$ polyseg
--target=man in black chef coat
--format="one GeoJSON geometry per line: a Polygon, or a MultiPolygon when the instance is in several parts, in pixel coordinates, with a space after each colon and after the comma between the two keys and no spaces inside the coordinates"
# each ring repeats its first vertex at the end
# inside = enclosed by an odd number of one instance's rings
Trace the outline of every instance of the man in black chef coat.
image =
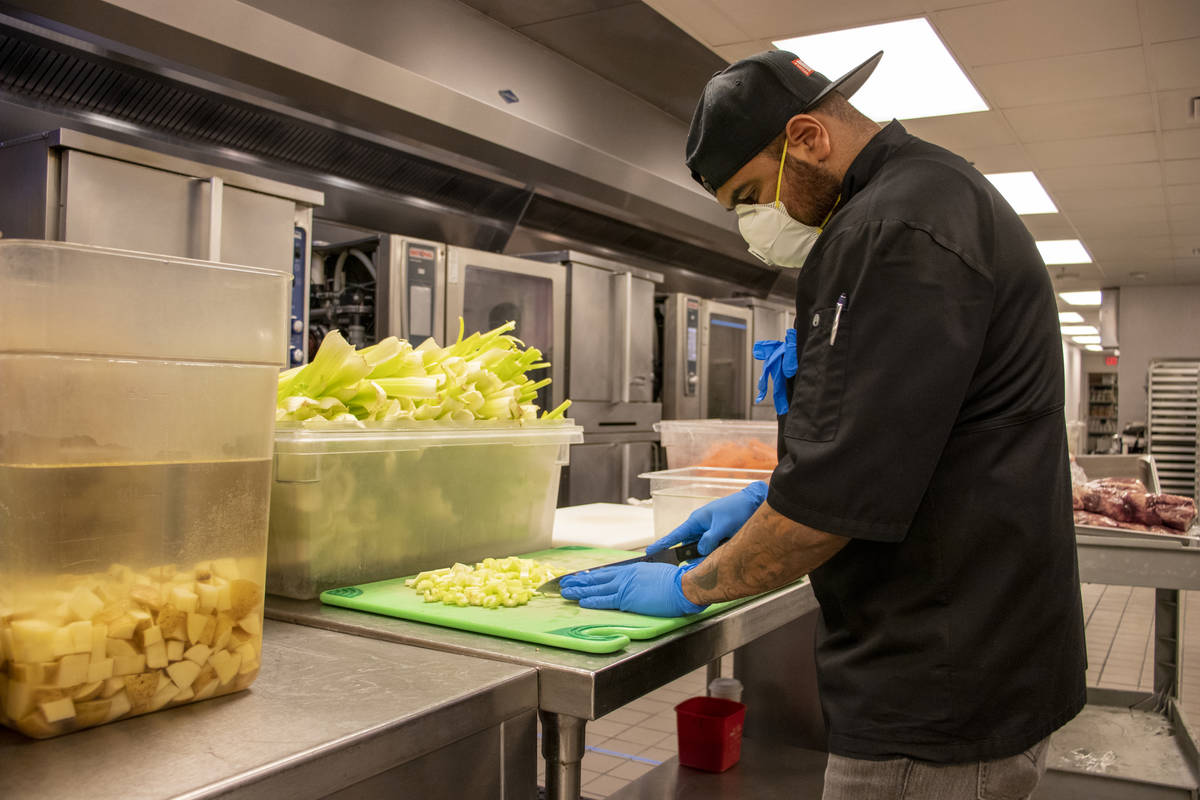
{"type": "Polygon", "coordinates": [[[1047,736],[1077,714],[1085,702],[1085,655],[1066,442],[1061,341],[1051,283],[1031,235],[991,184],[959,156],[909,135],[895,120],[882,129],[846,102],[879,62],[880,54],[833,82],[789,52],[769,51],[733,64],[710,80],[697,107],[686,147],[692,176],[734,213],[753,254],[773,265],[798,269],[796,328],[771,369],[787,390],[780,393],[780,461],[769,481],[708,505],[655,547],[698,538],[707,557],[693,568],[643,563],[563,581],[563,594],[586,605],[668,615],[695,613],[709,603],[761,593],[809,575],[821,608],[815,653],[830,754],[825,799],[1026,797],[1044,771],[1047,736]]]}

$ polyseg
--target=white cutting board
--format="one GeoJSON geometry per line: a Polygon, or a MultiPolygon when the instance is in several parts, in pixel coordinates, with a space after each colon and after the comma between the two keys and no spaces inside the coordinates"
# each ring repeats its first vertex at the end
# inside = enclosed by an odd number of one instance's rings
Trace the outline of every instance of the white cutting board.
{"type": "Polygon", "coordinates": [[[640,550],[655,540],[652,508],[645,506],[636,506],[607,503],[596,503],[556,509],[552,540],[554,547],[571,545],[597,547],[625,550],[640,550]]]}

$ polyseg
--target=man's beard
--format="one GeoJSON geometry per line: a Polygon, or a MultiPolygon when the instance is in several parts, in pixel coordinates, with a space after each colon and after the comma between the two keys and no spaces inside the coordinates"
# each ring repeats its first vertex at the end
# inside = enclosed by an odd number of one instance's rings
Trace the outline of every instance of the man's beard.
{"type": "Polygon", "coordinates": [[[814,227],[821,226],[833,209],[840,194],[841,182],[831,171],[822,166],[816,166],[797,159],[785,160],[783,184],[781,198],[790,215],[799,222],[814,227]]]}

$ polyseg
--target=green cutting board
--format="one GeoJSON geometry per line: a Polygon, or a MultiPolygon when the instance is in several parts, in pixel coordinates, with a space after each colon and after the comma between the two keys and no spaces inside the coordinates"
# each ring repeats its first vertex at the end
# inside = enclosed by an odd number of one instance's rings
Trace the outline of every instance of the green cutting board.
{"type": "MultiPolygon", "coordinates": [[[[699,614],[675,618],[654,617],[613,610],[582,609],[578,604],[555,595],[537,596],[524,606],[492,609],[450,606],[439,603],[425,603],[419,593],[404,585],[404,577],[322,592],[320,600],[327,604],[490,635],[592,653],[611,653],[622,649],[632,640],[650,639],[678,629],[746,601],[740,600],[712,605],[699,614]]],[[[574,571],[635,557],[645,553],[589,547],[560,547],[520,556],[574,571]]]]}

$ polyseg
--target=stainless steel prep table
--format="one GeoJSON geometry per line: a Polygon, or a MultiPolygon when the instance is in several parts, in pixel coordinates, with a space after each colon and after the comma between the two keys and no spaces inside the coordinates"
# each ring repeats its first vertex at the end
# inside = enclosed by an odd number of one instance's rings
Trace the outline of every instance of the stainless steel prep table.
{"type": "Polygon", "coordinates": [[[548,800],[573,800],[581,795],[580,764],[585,749],[584,728],[587,723],[806,614],[818,607],[810,585],[806,582],[772,592],[716,616],[655,639],[631,643],[624,651],[608,655],[594,655],[510,640],[328,606],[316,600],[300,601],[268,595],[266,613],[270,618],[401,643],[522,665],[538,670],[538,706],[543,728],[542,752],[546,762],[546,787],[548,800]]]}
{"type": "Polygon", "coordinates": [[[128,720],[45,741],[32,741],[10,731],[0,731],[0,797],[26,800],[77,797],[129,800],[169,798],[363,798],[384,797],[459,798],[465,785],[494,789],[476,796],[526,800],[536,794],[536,677],[533,670],[511,664],[474,659],[277,622],[266,623],[262,672],[249,691],[128,720]]]}

